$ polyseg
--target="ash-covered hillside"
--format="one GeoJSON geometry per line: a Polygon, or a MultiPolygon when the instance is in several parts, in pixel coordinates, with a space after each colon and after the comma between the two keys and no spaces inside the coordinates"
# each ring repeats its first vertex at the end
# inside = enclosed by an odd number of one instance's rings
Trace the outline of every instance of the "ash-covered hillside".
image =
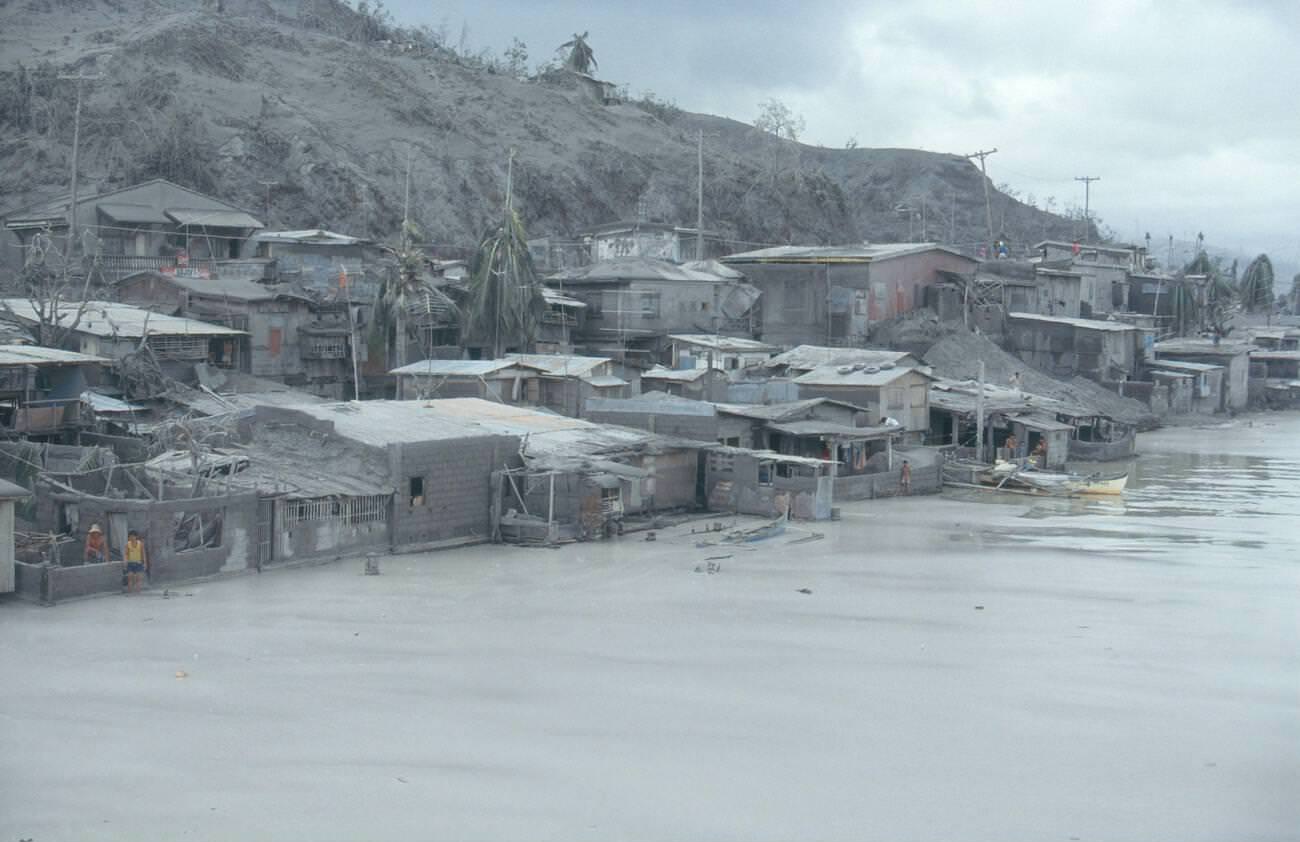
{"type": "MultiPolygon", "coordinates": [[[[569,73],[525,80],[417,34],[377,23],[332,0],[0,0],[0,214],[67,192],[77,83],[58,76],[77,72],[100,77],[84,84],[80,169],[83,194],[161,176],[242,204],[278,228],[323,227],[381,238],[395,236],[402,218],[409,162],[411,215],[427,241],[450,248],[471,246],[502,203],[509,150],[515,150],[514,192],[531,235],[570,234],[584,227],[636,215],[692,225],[695,219],[697,131],[705,132],[705,227],[719,231],[739,248],[751,243],[883,241],[929,238],[965,244],[987,240],[983,184],[978,168],[959,156],[895,149],[832,150],[789,143],[732,120],[686,113],[658,102],[602,104],[569,73]]],[[[1039,211],[994,192],[993,213],[998,232],[1017,243],[1074,235],[1076,223],[1039,211]]]]}

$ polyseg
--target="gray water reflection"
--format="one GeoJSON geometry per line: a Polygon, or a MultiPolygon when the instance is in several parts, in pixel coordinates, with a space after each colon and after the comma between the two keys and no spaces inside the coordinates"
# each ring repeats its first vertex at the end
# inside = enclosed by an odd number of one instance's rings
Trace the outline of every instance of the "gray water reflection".
{"type": "Polygon", "coordinates": [[[1176,563],[1209,563],[1254,566],[1265,552],[1270,562],[1294,564],[1300,543],[1295,512],[1300,511],[1300,460],[1290,432],[1300,433],[1300,419],[1285,417],[1281,423],[1270,424],[1263,442],[1251,427],[1164,431],[1140,437],[1141,455],[1127,463],[1075,466],[1079,471],[1129,472],[1129,486],[1121,498],[1025,498],[974,492],[972,498],[987,503],[1026,506],[1020,517],[1035,521],[1033,529],[1018,530],[990,527],[986,535],[1011,543],[1041,546],[1064,551],[1099,552],[1154,558],[1176,563]],[[1227,447],[1248,452],[1223,452],[1227,447]]]}

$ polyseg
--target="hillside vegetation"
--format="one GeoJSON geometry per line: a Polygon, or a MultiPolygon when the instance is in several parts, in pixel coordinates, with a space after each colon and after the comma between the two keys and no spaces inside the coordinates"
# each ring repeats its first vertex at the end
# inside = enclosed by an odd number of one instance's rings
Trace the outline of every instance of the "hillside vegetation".
{"type": "MultiPolygon", "coordinates": [[[[905,240],[910,224],[898,205],[925,206],[928,238],[970,244],[987,239],[982,178],[976,166],[957,156],[909,150],[816,148],[784,141],[737,121],[685,112],[659,101],[599,105],[564,72],[523,80],[495,60],[463,55],[430,32],[400,31],[330,0],[224,0],[218,13],[216,0],[0,0],[0,213],[67,192],[76,83],[57,79],[59,73],[104,74],[86,85],[80,160],[84,190],[109,189],[158,175],[211,192],[263,214],[271,180],[268,224],[276,228],[323,227],[377,237],[396,236],[402,216],[409,162],[411,215],[427,241],[451,250],[472,245],[502,204],[508,149],[515,149],[514,192],[530,235],[569,234],[589,225],[636,216],[694,224],[697,131],[705,132],[705,226],[723,232],[738,249],[750,244],[905,240]]],[[[998,228],[1019,245],[1045,237],[1069,237],[1077,224],[994,193],[993,209],[998,228]]],[[[922,239],[921,220],[912,219],[910,237],[922,239]]]]}

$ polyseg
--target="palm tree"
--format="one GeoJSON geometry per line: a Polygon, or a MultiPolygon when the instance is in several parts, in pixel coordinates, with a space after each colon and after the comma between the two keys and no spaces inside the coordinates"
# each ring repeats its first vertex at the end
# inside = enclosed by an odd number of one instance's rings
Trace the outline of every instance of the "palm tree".
{"type": "Polygon", "coordinates": [[[1273,302],[1274,271],[1269,257],[1265,254],[1260,254],[1249,263],[1241,279],[1238,289],[1242,304],[1245,309],[1252,312],[1272,308],[1273,302]]]}
{"type": "Polygon", "coordinates": [[[537,274],[527,247],[526,236],[521,219],[513,208],[507,207],[503,221],[484,237],[474,257],[471,270],[470,296],[466,306],[465,329],[468,339],[492,348],[492,359],[500,358],[506,348],[513,346],[526,350],[534,338],[541,313],[545,306],[537,274]]]}
{"type": "Polygon", "coordinates": [[[386,273],[380,284],[374,304],[374,314],[369,330],[372,346],[382,343],[384,350],[391,344],[394,350],[393,367],[400,367],[406,364],[406,353],[409,336],[408,317],[412,307],[418,305],[428,285],[423,277],[423,254],[413,245],[419,238],[418,230],[411,222],[403,224],[403,233],[399,247],[382,247],[395,261],[395,265],[386,273]]]}
{"type": "MultiPolygon", "coordinates": [[[[1184,268],[1184,275],[1204,275],[1207,279],[1204,295],[1204,308],[1197,308],[1202,325],[1213,329],[1217,334],[1226,336],[1231,330],[1227,323],[1234,309],[1237,291],[1223,274],[1217,260],[1212,260],[1204,250],[1199,250],[1195,258],[1184,268]]],[[[1198,234],[1198,243],[1201,238],[1198,234]]]]}
{"type": "Polygon", "coordinates": [[[584,31],[581,35],[575,33],[571,40],[561,45],[560,50],[569,50],[565,63],[571,69],[580,73],[589,73],[597,67],[593,51],[587,42],[588,32],[584,31]]]}

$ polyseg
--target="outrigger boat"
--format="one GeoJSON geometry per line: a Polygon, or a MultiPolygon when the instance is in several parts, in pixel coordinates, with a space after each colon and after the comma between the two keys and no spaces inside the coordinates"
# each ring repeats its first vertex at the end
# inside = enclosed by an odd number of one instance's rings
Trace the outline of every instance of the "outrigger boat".
{"type": "Polygon", "coordinates": [[[1128,474],[1104,476],[1099,473],[1085,475],[1042,471],[1013,462],[1000,461],[976,477],[981,484],[999,489],[1007,488],[1024,490],[1060,496],[1082,495],[1095,496],[1113,496],[1122,494],[1127,484],[1128,474]]]}
{"type": "Polygon", "coordinates": [[[721,543],[726,544],[738,544],[751,543],[778,536],[785,532],[788,524],[788,512],[770,522],[751,527],[733,529],[724,534],[721,543]]]}

